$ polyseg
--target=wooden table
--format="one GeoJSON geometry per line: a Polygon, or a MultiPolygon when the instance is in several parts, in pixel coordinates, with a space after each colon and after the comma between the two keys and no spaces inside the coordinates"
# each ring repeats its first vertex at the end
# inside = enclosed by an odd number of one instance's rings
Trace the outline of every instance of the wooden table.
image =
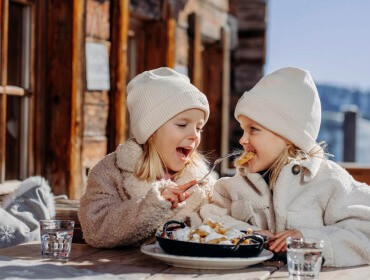
{"type": "MultiPolygon", "coordinates": [[[[8,277],[17,277],[21,279],[37,278],[50,279],[63,278],[74,279],[130,279],[134,280],[139,279],[191,279],[195,278],[220,279],[288,279],[288,274],[285,266],[282,267],[281,262],[267,262],[242,269],[234,270],[212,270],[190,269],[173,267],[143,254],[137,249],[97,249],[85,244],[72,244],[72,252],[69,261],[61,261],[41,258],[40,253],[40,246],[38,242],[31,242],[16,246],[0,249],[0,273],[1,279],[8,277]]],[[[370,279],[370,266],[362,266],[343,269],[323,268],[320,274],[320,279],[370,279]]]]}

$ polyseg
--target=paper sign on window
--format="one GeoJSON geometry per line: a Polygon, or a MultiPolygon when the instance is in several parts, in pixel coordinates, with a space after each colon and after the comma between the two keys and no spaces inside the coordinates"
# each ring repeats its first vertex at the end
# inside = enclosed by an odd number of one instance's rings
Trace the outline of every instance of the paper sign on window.
{"type": "Polygon", "coordinates": [[[101,43],[97,43],[87,42],[86,45],[86,72],[87,86],[87,90],[109,90],[110,88],[109,63],[107,46],[101,43]]]}

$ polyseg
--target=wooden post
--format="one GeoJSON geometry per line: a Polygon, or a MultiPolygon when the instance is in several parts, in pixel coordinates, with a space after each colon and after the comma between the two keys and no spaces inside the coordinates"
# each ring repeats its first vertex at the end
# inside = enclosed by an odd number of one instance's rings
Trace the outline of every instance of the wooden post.
{"type": "Polygon", "coordinates": [[[171,11],[171,5],[169,1],[167,1],[166,4],[166,10],[167,8],[166,17],[166,61],[165,63],[167,67],[173,68],[175,64],[175,57],[176,37],[176,29],[177,23],[175,18],[171,11]]]}
{"type": "Polygon", "coordinates": [[[46,67],[47,63],[46,50],[46,24],[47,20],[46,13],[47,3],[44,1],[39,1],[36,7],[36,12],[37,16],[36,21],[36,26],[38,27],[35,39],[36,56],[37,60],[35,64],[36,79],[35,83],[34,100],[34,120],[33,127],[34,131],[33,135],[34,143],[33,141],[34,157],[34,168],[32,173],[37,174],[44,174],[46,147],[45,141],[46,131],[46,125],[47,123],[45,115],[46,109],[46,102],[45,96],[47,91],[45,90],[46,86],[46,73],[47,75],[46,67]]]}
{"type": "Polygon", "coordinates": [[[0,22],[1,26],[0,28],[1,32],[0,37],[0,67],[1,75],[0,77],[1,81],[1,85],[3,88],[3,94],[1,94],[0,103],[0,110],[1,108],[0,117],[0,183],[4,182],[5,180],[6,148],[6,122],[7,100],[6,95],[7,73],[7,56],[8,48],[7,50],[8,42],[8,14],[9,4],[8,0],[2,0],[0,3],[0,22]]]}
{"type": "Polygon", "coordinates": [[[343,161],[346,162],[355,162],[356,160],[356,133],[357,119],[357,115],[358,111],[357,106],[353,105],[353,106],[344,109],[343,135],[343,161]]]}
{"type": "Polygon", "coordinates": [[[71,115],[70,123],[71,127],[70,144],[70,155],[69,159],[70,171],[70,179],[68,183],[68,194],[70,199],[79,199],[83,194],[84,189],[83,185],[82,152],[83,122],[83,98],[85,79],[84,71],[85,53],[85,1],[75,0],[73,2],[73,20],[72,43],[72,70],[71,115]]]}
{"type": "Polygon", "coordinates": [[[188,26],[189,44],[189,76],[192,82],[195,86],[201,90],[203,90],[202,79],[202,60],[201,56],[202,52],[201,38],[200,23],[200,17],[195,13],[193,13],[188,16],[188,20],[189,28],[188,26]]]}
{"type": "MultiPolygon", "coordinates": [[[[229,115],[230,109],[230,31],[227,26],[222,28],[221,33],[222,61],[223,59],[222,66],[223,69],[222,74],[223,81],[222,82],[222,110],[221,133],[221,155],[229,154],[229,125],[230,119],[229,115]]],[[[221,162],[221,176],[227,173],[229,168],[229,160],[225,160],[221,162]]]]}
{"type": "Polygon", "coordinates": [[[126,137],[125,133],[126,131],[126,79],[128,71],[127,67],[127,46],[129,22],[129,0],[113,0],[111,4],[111,30],[112,42],[110,56],[110,84],[111,86],[109,94],[109,112],[107,133],[108,137],[108,152],[114,151],[119,144],[125,141],[126,137]]]}

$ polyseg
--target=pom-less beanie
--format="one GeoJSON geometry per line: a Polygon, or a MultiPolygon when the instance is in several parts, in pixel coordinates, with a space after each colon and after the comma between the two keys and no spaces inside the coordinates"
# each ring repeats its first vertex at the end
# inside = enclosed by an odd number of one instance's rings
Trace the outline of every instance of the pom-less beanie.
{"type": "Polygon", "coordinates": [[[170,68],[164,67],[143,72],[130,81],[127,87],[127,103],[130,119],[131,130],[136,140],[139,144],[144,144],[154,132],[169,120],[178,114],[189,109],[199,109],[205,112],[205,121],[207,121],[209,116],[209,105],[206,96],[190,83],[189,78],[184,75],[177,72],[170,68]]]}
{"type": "Polygon", "coordinates": [[[321,119],[321,105],[317,89],[310,73],[306,70],[291,67],[287,67],[276,71],[264,77],[249,91],[245,92],[238,102],[235,111],[234,115],[237,120],[240,115],[248,117],[266,128],[285,138],[306,152],[310,152],[315,146],[320,127],[321,119]]]}

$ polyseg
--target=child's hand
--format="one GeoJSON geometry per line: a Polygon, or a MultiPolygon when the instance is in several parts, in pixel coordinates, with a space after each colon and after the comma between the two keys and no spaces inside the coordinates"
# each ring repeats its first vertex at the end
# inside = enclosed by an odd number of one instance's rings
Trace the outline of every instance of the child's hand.
{"type": "Polygon", "coordinates": [[[188,198],[191,195],[188,193],[185,191],[194,185],[198,181],[194,180],[185,184],[177,186],[166,187],[162,190],[161,195],[167,200],[172,203],[172,208],[176,208],[180,202],[181,202],[188,198]]]}
{"type": "Polygon", "coordinates": [[[303,237],[302,233],[299,230],[295,229],[292,229],[277,233],[274,237],[275,239],[273,243],[269,246],[269,248],[271,251],[280,252],[284,252],[287,250],[286,241],[286,237],[298,238],[296,239],[303,238],[303,237]]]}
{"type": "Polygon", "coordinates": [[[268,238],[269,236],[269,240],[274,240],[275,238],[274,234],[271,232],[267,230],[260,230],[256,231],[253,231],[256,233],[267,236],[268,238]]]}
{"type": "Polygon", "coordinates": [[[271,232],[267,230],[257,230],[259,231],[254,231],[255,233],[263,235],[268,237],[268,246],[273,243],[275,239],[275,235],[271,232]]]}

